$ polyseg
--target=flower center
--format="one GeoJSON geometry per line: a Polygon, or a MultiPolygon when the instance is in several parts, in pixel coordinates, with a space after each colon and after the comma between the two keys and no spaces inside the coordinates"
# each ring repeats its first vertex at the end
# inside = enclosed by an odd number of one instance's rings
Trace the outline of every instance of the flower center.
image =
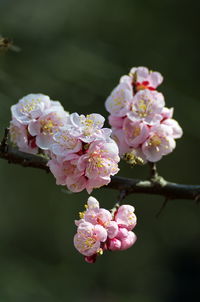
{"type": "Polygon", "coordinates": [[[124,89],[120,89],[122,90],[118,90],[116,94],[116,97],[113,98],[113,101],[114,105],[113,103],[112,107],[121,106],[124,104],[128,103],[127,102],[125,98],[125,94],[124,89]]]}
{"type": "Polygon", "coordinates": [[[42,128],[42,133],[45,135],[52,135],[53,133],[53,128],[58,125],[51,120],[41,120],[41,123],[40,121],[42,128]]]}
{"type": "Polygon", "coordinates": [[[149,145],[155,147],[156,147],[160,146],[162,142],[161,138],[157,135],[154,135],[150,140],[149,145]]]}
{"type": "Polygon", "coordinates": [[[148,99],[141,99],[137,101],[137,103],[132,105],[132,111],[137,113],[136,114],[141,118],[144,118],[148,116],[151,112],[152,111],[151,108],[150,103],[152,102],[148,99]]]}
{"type": "Polygon", "coordinates": [[[140,101],[139,99],[138,106],[138,113],[140,117],[146,117],[147,115],[147,106],[146,102],[142,99],[140,101]]]}
{"type": "Polygon", "coordinates": [[[85,250],[87,250],[91,248],[96,242],[95,238],[91,237],[87,237],[84,242],[83,245],[85,250]]]}
{"type": "Polygon", "coordinates": [[[136,87],[136,91],[147,89],[151,90],[155,90],[155,88],[150,86],[148,85],[150,85],[149,81],[142,81],[144,82],[139,83],[141,82],[138,82],[134,85],[136,85],[135,89],[136,87]]]}
{"type": "Polygon", "coordinates": [[[103,161],[104,163],[104,161],[100,154],[97,152],[93,152],[90,157],[89,160],[89,162],[93,164],[93,166],[98,167],[96,168],[100,168],[104,167],[103,161]]]}
{"type": "Polygon", "coordinates": [[[87,115],[84,123],[86,127],[92,127],[94,123],[94,122],[90,117],[90,115],[87,115]]]}
{"type": "Polygon", "coordinates": [[[76,146],[77,140],[76,138],[72,137],[67,133],[62,134],[64,133],[61,134],[55,138],[55,141],[60,145],[63,147],[66,147],[68,149],[72,149],[76,146]]]}
{"type": "Polygon", "coordinates": [[[135,127],[133,131],[133,136],[135,137],[140,135],[141,131],[140,127],[135,127]]]}
{"type": "Polygon", "coordinates": [[[32,101],[28,101],[24,104],[22,106],[20,110],[22,113],[29,113],[34,110],[35,110],[39,103],[41,103],[41,99],[32,99],[32,101]]]}
{"type": "Polygon", "coordinates": [[[83,132],[84,136],[89,136],[91,135],[94,128],[94,122],[91,118],[90,119],[91,115],[87,115],[85,119],[85,117],[81,117],[81,124],[82,124],[84,128],[83,127],[83,132]]]}

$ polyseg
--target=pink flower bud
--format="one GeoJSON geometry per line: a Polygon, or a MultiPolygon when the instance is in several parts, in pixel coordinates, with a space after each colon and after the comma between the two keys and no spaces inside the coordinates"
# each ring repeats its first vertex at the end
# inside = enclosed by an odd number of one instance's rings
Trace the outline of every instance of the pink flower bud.
{"type": "Polygon", "coordinates": [[[91,256],[85,256],[84,258],[87,263],[91,263],[91,264],[96,262],[97,254],[95,254],[91,256]]]}
{"type": "Polygon", "coordinates": [[[137,219],[135,214],[134,213],[135,210],[133,206],[127,205],[123,205],[119,207],[115,216],[115,220],[120,227],[123,227],[130,231],[131,230],[136,226],[137,219]]]}
{"type": "Polygon", "coordinates": [[[116,238],[112,238],[114,239],[109,239],[108,242],[107,247],[108,245],[108,250],[115,251],[120,250],[121,248],[121,241],[116,238]]]}
{"type": "Polygon", "coordinates": [[[131,231],[129,231],[128,234],[128,236],[124,238],[121,239],[121,250],[125,250],[129,248],[136,242],[137,238],[135,234],[131,231]]]}

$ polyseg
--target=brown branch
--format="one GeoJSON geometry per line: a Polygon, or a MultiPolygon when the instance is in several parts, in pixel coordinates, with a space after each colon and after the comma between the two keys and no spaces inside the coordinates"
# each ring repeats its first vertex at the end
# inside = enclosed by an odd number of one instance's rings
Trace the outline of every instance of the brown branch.
{"type": "Polygon", "coordinates": [[[200,185],[179,184],[166,181],[163,180],[163,185],[162,182],[153,182],[150,180],[145,180],[145,181],[138,179],[131,179],[117,176],[113,177],[112,177],[112,179],[111,183],[109,183],[107,187],[113,189],[121,190],[125,190],[127,194],[138,193],[147,194],[160,195],[165,197],[169,199],[190,199],[195,200],[200,199],[200,185]]]}
{"type": "MultiPolygon", "coordinates": [[[[126,178],[118,176],[114,176],[109,184],[105,188],[118,190],[119,191],[124,192],[128,195],[134,193],[150,194],[161,195],[168,199],[188,199],[197,201],[200,200],[200,185],[195,185],[179,184],[166,181],[161,177],[159,177],[155,180],[156,179],[146,180],[134,179],[126,178]]],[[[25,153],[21,152],[15,148],[7,145],[7,141],[3,140],[0,146],[0,158],[7,160],[9,163],[18,164],[24,167],[29,167],[41,169],[49,173],[49,169],[47,166],[47,159],[41,156],[25,153]]]]}

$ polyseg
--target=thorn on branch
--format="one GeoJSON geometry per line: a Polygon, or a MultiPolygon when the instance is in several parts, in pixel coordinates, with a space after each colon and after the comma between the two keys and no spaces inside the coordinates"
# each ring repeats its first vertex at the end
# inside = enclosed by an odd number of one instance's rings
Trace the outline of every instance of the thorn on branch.
{"type": "Polygon", "coordinates": [[[120,190],[118,199],[116,203],[112,209],[110,210],[112,215],[114,215],[115,211],[119,208],[122,201],[126,196],[127,194],[126,190],[120,190]]]}
{"type": "Polygon", "coordinates": [[[169,198],[165,197],[164,201],[161,207],[157,213],[156,216],[156,218],[160,218],[159,217],[165,208],[168,202],[169,202],[169,198]]]}
{"type": "Polygon", "coordinates": [[[126,190],[122,190],[119,192],[118,203],[119,204],[120,204],[126,196],[127,194],[126,190]]]}

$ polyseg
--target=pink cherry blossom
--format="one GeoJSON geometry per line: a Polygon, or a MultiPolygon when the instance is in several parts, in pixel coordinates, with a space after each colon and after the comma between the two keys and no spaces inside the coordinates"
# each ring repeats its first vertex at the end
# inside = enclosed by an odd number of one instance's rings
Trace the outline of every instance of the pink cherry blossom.
{"type": "Polygon", "coordinates": [[[175,139],[181,138],[183,134],[183,130],[182,129],[176,120],[169,118],[165,119],[162,123],[162,124],[167,126],[172,129],[172,137],[175,139]]]}
{"type": "Polygon", "coordinates": [[[49,161],[47,165],[49,166],[50,170],[56,179],[56,184],[59,185],[66,185],[69,190],[73,192],[79,192],[85,189],[86,187],[87,180],[84,175],[84,171],[82,170],[77,169],[77,167],[78,155],[74,154],[71,160],[64,160],[63,162],[62,158],[54,158],[49,161]]]}
{"type": "Polygon", "coordinates": [[[69,155],[70,154],[79,152],[82,148],[82,142],[78,138],[71,135],[71,129],[68,127],[59,127],[59,128],[55,133],[52,138],[52,142],[50,145],[49,149],[56,155],[64,158],[66,160],[69,155]]]}
{"type": "Polygon", "coordinates": [[[146,140],[142,146],[142,151],[144,154],[147,160],[151,162],[156,162],[162,158],[162,156],[172,152],[176,145],[175,141],[173,138],[173,129],[163,124],[159,124],[161,125],[156,125],[151,128],[150,135],[148,139],[146,140]]]}
{"type": "Polygon", "coordinates": [[[119,170],[118,163],[120,159],[118,155],[118,148],[115,142],[110,139],[110,142],[99,141],[95,141],[91,143],[87,151],[84,155],[80,156],[79,160],[77,164],[78,169],[85,170],[85,175],[88,179],[86,188],[89,194],[93,188],[97,188],[101,186],[105,185],[109,183],[111,179],[110,178],[111,175],[115,175],[119,170]]]}
{"type": "Polygon", "coordinates": [[[65,186],[68,178],[72,178],[76,176],[80,176],[84,174],[84,173],[83,169],[82,171],[77,169],[77,162],[79,158],[80,157],[76,154],[72,154],[70,160],[63,160],[62,158],[56,157],[55,157],[48,161],[48,165],[51,171],[54,175],[55,176],[58,183],[65,186]]]}
{"type": "Polygon", "coordinates": [[[124,250],[128,249],[136,242],[137,238],[135,234],[131,231],[127,231],[127,229],[126,228],[127,233],[126,236],[119,238],[119,236],[114,237],[116,238],[109,239],[107,240],[107,244],[108,250],[114,251],[121,250],[121,251],[124,250]]]}
{"type": "Polygon", "coordinates": [[[119,83],[121,84],[122,83],[126,84],[130,89],[132,87],[133,89],[133,78],[131,74],[128,75],[125,75],[121,76],[119,83]]]}
{"type": "Polygon", "coordinates": [[[131,111],[127,113],[127,115],[132,122],[141,121],[149,125],[153,125],[160,122],[162,118],[161,112],[162,112],[165,103],[164,102],[164,98],[162,94],[155,91],[150,91],[145,89],[140,91],[134,96],[133,101],[131,107],[131,111]]]}
{"type": "Polygon", "coordinates": [[[120,250],[125,250],[129,248],[136,242],[137,238],[135,234],[136,233],[134,233],[131,231],[129,231],[128,234],[128,236],[124,238],[121,239],[121,246],[120,250]]]}
{"type": "Polygon", "coordinates": [[[76,113],[71,114],[67,113],[58,101],[53,101],[47,96],[39,94],[30,94],[19,101],[16,105],[12,106],[11,139],[23,152],[36,153],[43,151],[50,159],[48,165],[56,179],[56,184],[65,185],[70,190],[74,192],[79,192],[85,189],[89,192],[96,188],[106,185],[111,181],[111,176],[119,172],[118,163],[120,159],[118,155],[119,151],[116,143],[110,138],[111,134],[111,129],[103,128],[105,118],[99,114],[80,115],[76,113]]]}
{"type": "Polygon", "coordinates": [[[87,205],[89,210],[97,208],[98,210],[99,208],[99,203],[97,199],[91,196],[88,198],[87,205]]]}
{"type": "Polygon", "coordinates": [[[75,174],[75,175],[71,177],[67,177],[67,179],[66,184],[68,189],[73,192],[80,192],[84,190],[86,188],[87,190],[87,179],[84,175],[78,176],[78,174],[75,174]]]}
{"type": "Polygon", "coordinates": [[[127,237],[129,232],[127,228],[125,227],[119,226],[117,236],[116,234],[116,238],[119,240],[123,240],[122,239],[127,237]]]}
{"type": "Polygon", "coordinates": [[[133,78],[133,82],[135,86],[137,91],[145,89],[154,90],[162,83],[163,79],[162,75],[159,72],[149,71],[148,68],[144,67],[133,67],[130,71],[129,75],[133,78]]]}
{"type": "Polygon", "coordinates": [[[17,120],[13,119],[10,123],[10,138],[12,143],[13,143],[18,147],[20,151],[33,154],[37,154],[38,152],[38,148],[36,145],[35,141],[35,137],[32,137],[29,133],[26,125],[19,123],[17,120]]]}
{"type": "Polygon", "coordinates": [[[127,228],[125,228],[119,227],[119,229],[118,233],[115,238],[109,239],[107,241],[107,245],[108,249],[112,251],[121,250],[125,250],[129,248],[134,244],[137,239],[136,235],[131,231],[128,231],[127,228]]]}
{"type": "Polygon", "coordinates": [[[115,251],[124,250],[130,248],[134,244],[136,240],[136,236],[131,230],[135,227],[136,223],[136,217],[134,213],[134,207],[127,205],[123,205],[118,208],[119,209],[113,208],[112,213],[105,209],[99,207],[99,203],[94,197],[90,196],[85,206],[86,210],[78,215],[82,218],[74,223],[78,226],[77,233],[74,238],[74,244],[76,248],[79,252],[85,256],[85,261],[89,263],[93,263],[96,261],[97,255],[102,255],[104,251],[108,250],[111,251],[115,251]]]}
{"type": "Polygon", "coordinates": [[[43,114],[44,110],[50,108],[51,106],[51,102],[50,98],[46,95],[40,94],[29,94],[19,100],[19,102],[11,107],[12,117],[22,124],[27,125],[32,121],[36,120],[38,118],[43,114]]]}
{"type": "Polygon", "coordinates": [[[130,118],[125,118],[123,124],[123,129],[125,140],[128,146],[135,148],[138,148],[140,144],[144,143],[145,139],[146,140],[149,135],[149,130],[148,126],[144,123],[139,121],[134,122],[129,119],[130,118]]]}
{"type": "Polygon", "coordinates": [[[77,233],[74,237],[74,244],[76,249],[82,254],[86,256],[91,256],[95,254],[100,250],[101,242],[104,242],[107,238],[107,234],[105,229],[100,225],[94,225],[88,222],[83,222],[78,226],[77,233]]]}
{"type": "Polygon", "coordinates": [[[131,146],[129,146],[125,139],[125,135],[123,129],[117,129],[113,128],[112,137],[117,144],[119,149],[119,154],[122,158],[124,154],[131,151],[131,146]]]}
{"type": "Polygon", "coordinates": [[[108,250],[113,251],[119,251],[121,248],[121,242],[120,240],[116,238],[111,238],[113,239],[108,240],[107,247],[108,245],[108,250]]]}
{"type": "Polygon", "coordinates": [[[102,129],[105,119],[102,115],[98,114],[90,114],[85,116],[83,115],[79,115],[78,113],[74,113],[69,116],[70,130],[71,134],[76,137],[77,137],[86,143],[91,143],[92,141],[101,139],[104,140],[109,137],[110,137],[111,133],[111,130],[107,128],[102,129]]]}
{"type": "Polygon", "coordinates": [[[162,117],[162,121],[166,119],[172,118],[174,110],[174,108],[170,108],[164,107],[161,113],[162,117]]]}
{"type": "Polygon", "coordinates": [[[110,176],[116,174],[118,171],[118,164],[119,158],[118,153],[118,149],[114,141],[110,139],[109,143],[102,141],[96,141],[90,144],[89,149],[85,151],[85,153],[79,156],[78,153],[72,153],[62,157],[56,156],[48,162],[48,167],[49,165],[51,171],[56,178],[57,184],[66,185],[68,189],[74,192],[79,192],[85,189],[90,193],[93,189],[100,187],[109,183],[111,179],[110,176]]]}
{"type": "Polygon", "coordinates": [[[116,221],[110,221],[106,227],[108,235],[108,239],[109,238],[111,239],[116,237],[118,233],[118,229],[119,229],[118,225],[116,221]]]}
{"type": "Polygon", "coordinates": [[[135,210],[133,206],[127,205],[123,205],[121,206],[120,206],[116,213],[115,217],[115,221],[116,221],[118,225],[125,228],[130,231],[136,226],[137,218],[136,220],[136,215],[134,213],[135,210]]]}
{"type": "Polygon", "coordinates": [[[59,127],[63,127],[67,121],[68,119],[68,113],[64,111],[65,110],[61,107],[56,106],[55,108],[54,106],[49,109],[45,110],[41,116],[36,120],[30,122],[28,128],[29,132],[32,136],[36,136],[36,145],[40,148],[44,150],[49,150],[51,145],[53,141],[53,135],[58,131],[59,127]]]}
{"type": "MultiPolygon", "coordinates": [[[[49,148],[51,152],[50,155],[52,158],[48,164],[57,181],[57,184],[66,185],[68,189],[74,192],[79,192],[85,188],[90,193],[94,188],[98,188],[109,183],[111,180],[111,176],[115,174],[119,171],[118,167],[118,163],[120,159],[118,155],[118,148],[115,142],[106,134],[102,132],[101,135],[104,136],[101,140],[94,139],[95,136],[95,129],[93,129],[94,133],[92,134],[94,141],[89,143],[83,143],[81,134],[73,136],[74,132],[73,126],[71,123],[67,123],[64,127],[58,127],[57,131],[52,136],[49,148]]],[[[100,131],[105,129],[97,129],[96,131],[100,131]]]]}
{"type": "Polygon", "coordinates": [[[108,210],[101,208],[99,208],[99,204],[97,200],[93,197],[89,197],[87,204],[87,208],[85,212],[83,212],[84,218],[84,220],[91,223],[95,225],[98,224],[102,226],[107,230],[108,236],[109,238],[113,238],[117,235],[118,231],[118,226],[116,222],[112,220],[112,216],[110,212],[108,210]]]}
{"type": "Polygon", "coordinates": [[[89,222],[95,225],[95,224],[99,224],[105,227],[109,224],[112,219],[112,215],[111,214],[108,210],[99,208],[94,208],[92,209],[88,208],[85,213],[84,219],[89,222]]]}
{"type": "Polygon", "coordinates": [[[52,101],[48,96],[41,94],[29,94],[21,99],[17,104],[11,107],[12,117],[11,128],[12,136],[15,136],[15,140],[20,150],[25,152],[32,153],[38,153],[38,148],[45,150],[49,149],[50,142],[50,138],[53,134],[56,129],[62,124],[57,120],[60,120],[62,114],[62,120],[66,119],[69,114],[65,112],[60,102],[56,101],[52,101]]]}
{"type": "Polygon", "coordinates": [[[133,157],[134,152],[136,157],[140,157],[145,164],[148,161],[157,161],[170,152],[175,148],[175,139],[182,137],[183,132],[176,120],[172,119],[173,113],[173,108],[164,107],[165,103],[163,95],[155,89],[162,83],[163,79],[162,75],[160,73],[151,71],[145,67],[133,67],[128,75],[122,76],[120,80],[120,84],[115,88],[111,95],[106,101],[106,110],[110,113],[109,122],[112,128],[112,137],[116,142],[119,148],[119,152],[120,156],[125,158],[130,164],[131,162],[129,154],[133,157]],[[121,99],[117,96],[118,90],[119,92],[123,84],[125,92],[129,91],[128,102],[123,101],[127,99],[123,96],[121,99]]]}
{"type": "Polygon", "coordinates": [[[129,111],[130,109],[131,103],[133,96],[133,92],[132,85],[124,82],[122,82],[113,90],[111,94],[107,99],[105,103],[106,108],[109,113],[115,116],[122,117],[126,115],[129,111]]]}
{"type": "Polygon", "coordinates": [[[124,118],[112,115],[109,115],[108,120],[109,120],[109,124],[114,128],[120,128],[118,129],[122,128],[123,123],[124,119],[124,118]]]}

